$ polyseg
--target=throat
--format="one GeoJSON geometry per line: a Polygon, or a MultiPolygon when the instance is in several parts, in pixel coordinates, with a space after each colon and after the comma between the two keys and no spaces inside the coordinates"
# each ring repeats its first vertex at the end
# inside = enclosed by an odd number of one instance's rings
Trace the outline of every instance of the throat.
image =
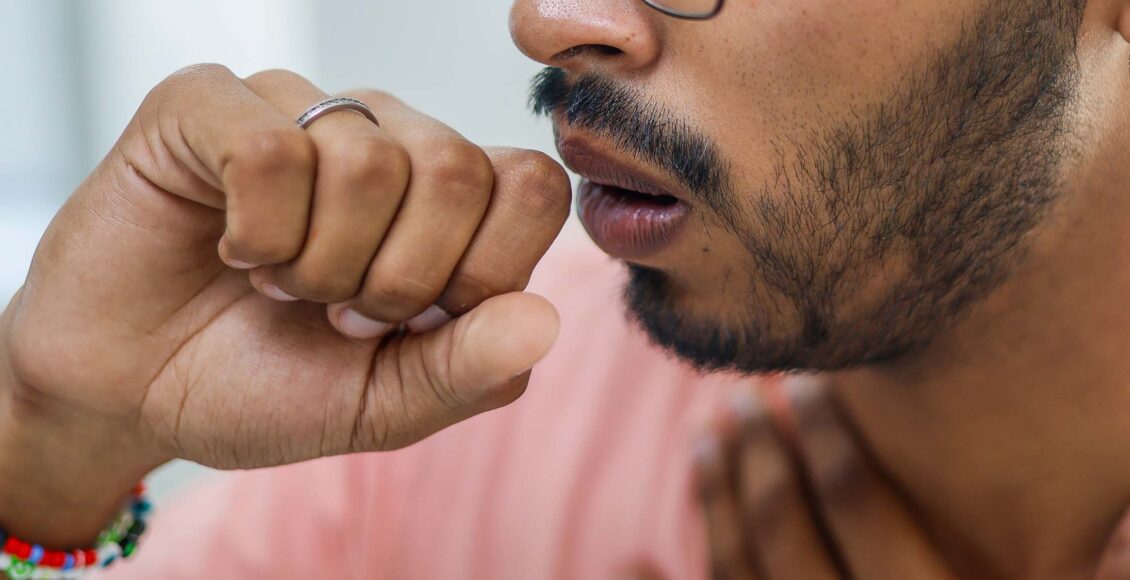
{"type": "Polygon", "coordinates": [[[1130,508],[1130,422],[1125,421],[1125,409],[1130,408],[1130,375],[1099,364],[1082,370],[1067,362],[1084,354],[1070,351],[1054,356],[1044,353],[1037,356],[1050,364],[1028,366],[1026,371],[1009,375],[1007,355],[986,357],[982,374],[958,365],[891,373],[871,368],[835,376],[836,393],[866,444],[912,506],[961,577],[1039,580],[1090,579],[1114,529],[1130,508]]]}

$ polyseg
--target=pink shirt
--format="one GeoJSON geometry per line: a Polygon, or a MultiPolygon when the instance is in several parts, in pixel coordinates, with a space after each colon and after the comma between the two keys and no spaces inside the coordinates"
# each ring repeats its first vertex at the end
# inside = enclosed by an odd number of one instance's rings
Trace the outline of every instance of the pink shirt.
{"type": "Polygon", "coordinates": [[[622,267],[585,242],[555,246],[536,273],[530,289],[549,298],[561,312],[562,330],[558,345],[536,369],[528,392],[514,405],[473,419],[402,451],[324,459],[296,466],[239,473],[208,485],[173,505],[160,506],[139,555],[107,576],[114,578],[203,578],[216,579],[283,578],[486,579],[599,579],[620,577],[627,565],[647,555],[674,579],[705,578],[706,560],[705,528],[690,488],[691,446],[705,416],[739,380],[720,376],[701,377],[657,349],[625,321],[620,293],[625,277],[622,267]]]}
{"type": "MultiPolygon", "coordinates": [[[[707,564],[704,522],[691,489],[691,446],[705,419],[744,379],[719,375],[701,377],[648,343],[644,335],[626,323],[619,295],[625,277],[621,267],[586,242],[556,246],[539,268],[530,289],[549,298],[562,314],[562,336],[553,351],[537,368],[527,393],[512,406],[469,420],[408,449],[395,452],[331,458],[288,467],[239,473],[209,484],[172,505],[160,506],[138,556],[105,576],[114,579],[341,579],[364,578],[399,580],[596,580],[622,578],[625,568],[644,557],[659,566],[669,579],[705,580],[707,564]]],[[[1099,578],[1127,578],[1122,571],[1130,567],[1130,550],[1118,549],[1110,555],[1099,578]]],[[[1130,544],[1130,527],[1123,526],[1124,536],[1111,544],[1130,544]]]]}

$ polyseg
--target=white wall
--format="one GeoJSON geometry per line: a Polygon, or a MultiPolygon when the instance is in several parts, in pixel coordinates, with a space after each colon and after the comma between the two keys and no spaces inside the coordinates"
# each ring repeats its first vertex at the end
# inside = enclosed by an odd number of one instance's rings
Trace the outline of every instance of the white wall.
{"type": "MultiPolygon", "coordinates": [[[[540,68],[518,53],[510,43],[507,20],[510,0],[426,0],[422,1],[356,0],[0,0],[0,68],[6,83],[0,91],[0,255],[0,305],[21,285],[38,239],[57,207],[115,141],[149,88],[178,68],[197,62],[220,62],[244,76],[265,68],[290,68],[332,92],[364,86],[387,90],[481,144],[519,146],[552,152],[552,137],[546,122],[533,119],[526,109],[528,81],[540,68]]],[[[203,472],[183,464],[173,464],[152,485],[157,494],[167,493],[203,472]]]]}
{"type": "Polygon", "coordinates": [[[79,177],[78,157],[81,150],[82,125],[78,109],[74,104],[79,95],[78,66],[73,57],[77,50],[74,19],[67,5],[59,0],[26,1],[22,0],[0,0],[0,73],[4,77],[0,90],[0,204],[11,196],[41,194],[42,190],[66,186],[79,177]]]}
{"type": "Polygon", "coordinates": [[[117,138],[148,90],[173,71],[190,64],[212,62],[224,64],[243,77],[261,69],[281,67],[316,75],[316,38],[314,0],[145,0],[98,0],[91,2],[76,2],[83,41],[82,69],[85,76],[86,93],[83,100],[92,125],[87,161],[96,162],[117,138]]]}
{"type": "Polygon", "coordinates": [[[520,54],[509,39],[508,16],[511,0],[426,0],[409,2],[338,0],[322,0],[319,4],[319,64],[324,86],[332,92],[360,86],[375,87],[390,91],[414,107],[449,124],[476,143],[515,146],[552,151],[554,141],[546,123],[535,120],[527,111],[528,83],[541,67],[520,54]]]}
{"type": "Polygon", "coordinates": [[[546,122],[533,119],[526,108],[528,82],[540,67],[524,58],[510,43],[507,20],[510,0],[431,0],[416,2],[377,0],[102,0],[83,2],[64,0],[0,0],[0,67],[7,85],[0,93],[0,253],[0,302],[14,291],[22,280],[35,242],[56,207],[115,141],[147,91],[168,74],[186,65],[201,62],[221,62],[243,76],[267,68],[290,68],[333,92],[366,85],[393,92],[417,108],[446,122],[474,141],[487,145],[519,146],[553,152],[552,138],[546,122]]]}

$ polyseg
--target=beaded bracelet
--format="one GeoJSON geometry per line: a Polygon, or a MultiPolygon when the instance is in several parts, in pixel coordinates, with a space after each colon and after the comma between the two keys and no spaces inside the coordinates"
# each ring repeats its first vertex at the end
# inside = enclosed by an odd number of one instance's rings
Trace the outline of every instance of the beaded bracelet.
{"type": "Polygon", "coordinates": [[[14,538],[0,528],[0,579],[5,573],[10,580],[40,579],[47,580],[65,580],[78,579],[95,569],[108,567],[119,558],[128,558],[135,552],[140,538],[146,528],[146,520],[153,506],[146,497],[144,483],[139,483],[131,493],[130,497],[117,517],[101,532],[92,548],[66,552],[46,549],[14,538]]]}

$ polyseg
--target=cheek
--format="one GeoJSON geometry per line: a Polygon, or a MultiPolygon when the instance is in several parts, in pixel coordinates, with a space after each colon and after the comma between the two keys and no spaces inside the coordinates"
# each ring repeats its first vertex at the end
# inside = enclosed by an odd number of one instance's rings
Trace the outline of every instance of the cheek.
{"type": "Polygon", "coordinates": [[[698,28],[691,26],[671,27],[665,40],[670,53],[663,82],[673,87],[694,86],[698,90],[688,95],[676,90],[668,92],[676,107],[716,138],[738,168],[758,183],[764,183],[766,162],[781,153],[781,148],[799,136],[840,123],[870,105],[885,101],[910,71],[925,70],[929,56],[956,37],[962,20],[973,19],[986,0],[790,0],[730,0],[718,19],[698,28]]]}
{"type": "Polygon", "coordinates": [[[955,37],[963,20],[972,21],[988,0],[858,0],[848,2],[838,0],[762,0],[758,3],[739,3],[744,22],[732,22],[729,33],[740,35],[748,31],[744,62],[761,62],[765,73],[775,73],[784,86],[856,87],[858,93],[867,93],[867,85],[889,85],[926,54],[945,45],[955,37]]]}

